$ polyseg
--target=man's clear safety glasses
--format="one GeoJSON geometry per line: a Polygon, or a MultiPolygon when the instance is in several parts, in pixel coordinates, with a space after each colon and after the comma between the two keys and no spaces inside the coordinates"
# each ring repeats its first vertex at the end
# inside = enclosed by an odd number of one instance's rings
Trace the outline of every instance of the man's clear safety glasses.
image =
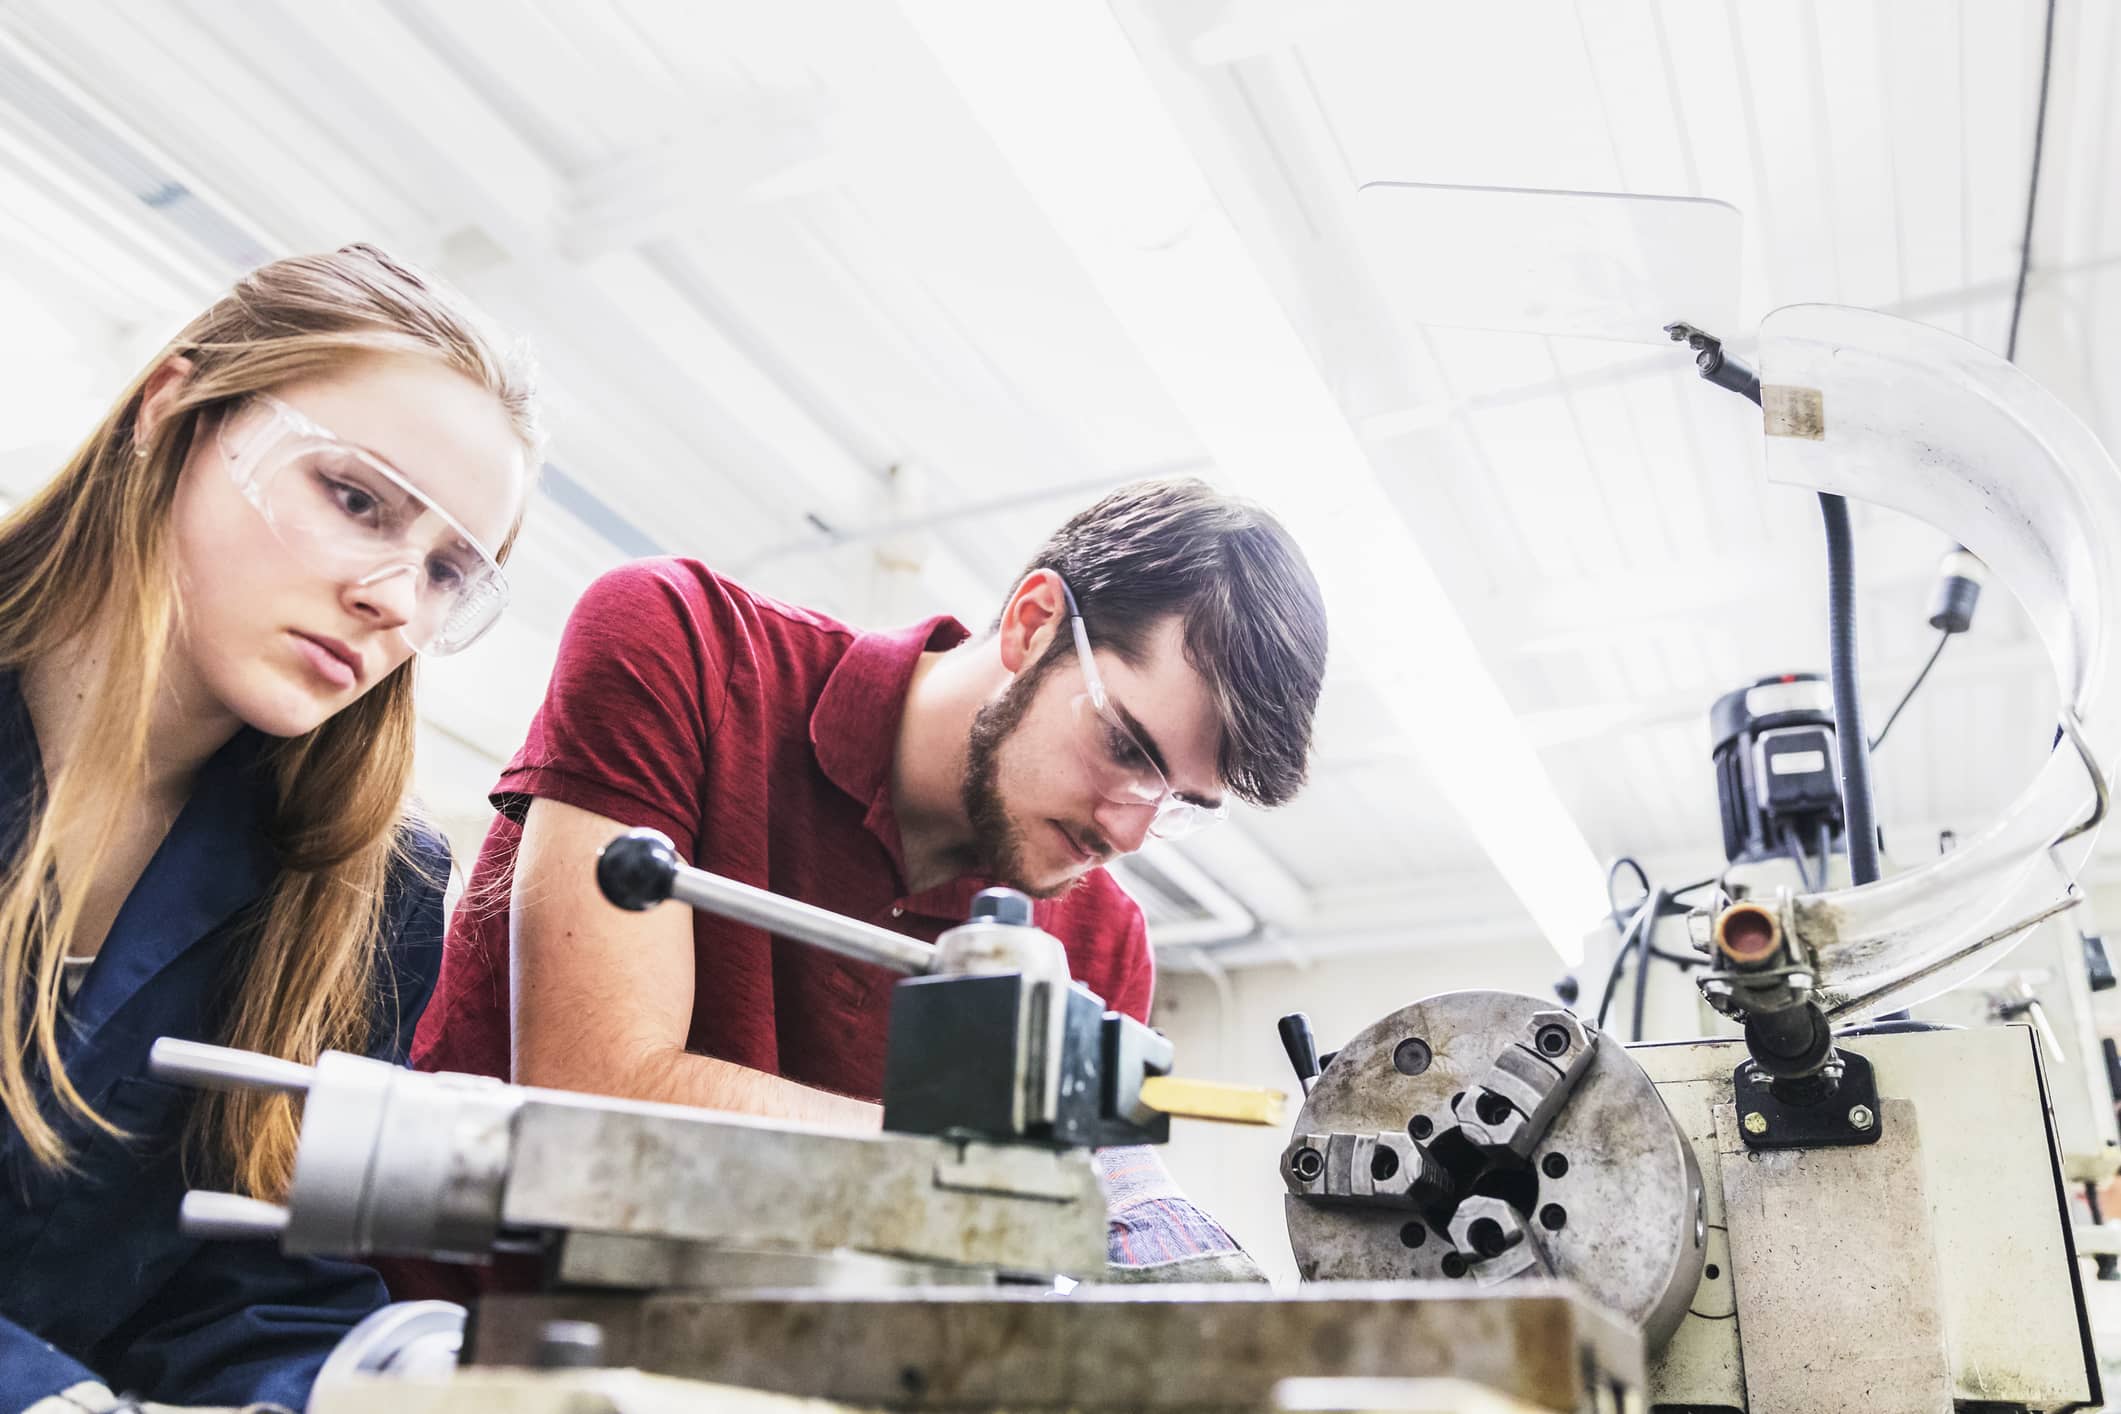
{"type": "Polygon", "coordinates": [[[1113,706],[1095,662],[1084,621],[1071,590],[1060,581],[1086,690],[1071,700],[1076,747],[1102,798],[1120,805],[1149,806],[1155,811],[1148,833],[1168,841],[1189,835],[1228,816],[1226,803],[1209,805],[1176,794],[1156,759],[1113,706]]]}

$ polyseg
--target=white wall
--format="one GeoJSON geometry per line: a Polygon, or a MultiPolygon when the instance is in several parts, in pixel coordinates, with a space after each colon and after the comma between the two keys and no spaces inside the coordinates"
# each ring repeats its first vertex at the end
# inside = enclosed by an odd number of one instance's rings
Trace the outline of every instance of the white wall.
{"type": "MultiPolygon", "coordinates": [[[[1324,960],[1304,969],[1287,966],[1245,968],[1228,974],[1223,988],[1207,975],[1164,970],[1151,1021],[1174,1040],[1178,1072],[1189,1077],[1275,1087],[1289,1093],[1292,1123],[1300,1098],[1276,1031],[1277,1018],[1296,1010],[1309,1014],[1322,1052],[1329,1051],[1393,1010],[1436,992],[1486,988],[1547,997],[1565,969],[1551,950],[1528,934],[1522,942],[1469,945],[1411,943],[1405,953],[1324,960]]],[[[1176,1121],[1164,1157],[1178,1183],[1191,1199],[1222,1222],[1281,1286],[1297,1281],[1282,1216],[1282,1186],[1276,1166],[1289,1131],[1176,1121]]]]}

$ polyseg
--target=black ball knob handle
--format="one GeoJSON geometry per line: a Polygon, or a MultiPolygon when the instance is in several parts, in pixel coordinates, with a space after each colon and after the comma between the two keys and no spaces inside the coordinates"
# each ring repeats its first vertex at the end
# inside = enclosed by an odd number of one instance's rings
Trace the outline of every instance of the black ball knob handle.
{"type": "Polygon", "coordinates": [[[1276,1025],[1280,1039],[1301,1087],[1306,1092],[1321,1073],[1321,1065],[1310,1021],[1306,1013],[1298,1012],[1281,1017],[1276,1025]]]}
{"type": "Polygon", "coordinates": [[[670,899],[682,863],[671,839],[656,830],[636,827],[612,840],[599,853],[595,872],[599,888],[609,902],[628,911],[646,911],[670,899]]]}

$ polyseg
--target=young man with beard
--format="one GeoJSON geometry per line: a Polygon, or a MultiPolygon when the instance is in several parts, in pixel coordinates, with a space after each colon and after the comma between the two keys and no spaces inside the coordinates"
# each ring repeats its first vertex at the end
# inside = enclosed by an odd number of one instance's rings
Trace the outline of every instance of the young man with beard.
{"type": "Polygon", "coordinates": [[[877,1127],[892,973],[681,907],[623,913],[601,898],[593,874],[597,851],[629,826],[660,829],[698,867],[927,940],[962,920],[976,891],[1003,882],[1035,896],[1035,922],[1064,943],[1072,973],[1115,1009],[1146,1020],[1155,975],[1141,912],[1099,865],[1144,844],[1214,823],[1231,795],[1263,807],[1282,804],[1302,785],[1327,645],[1322,599],[1301,553],[1272,516],[1189,479],[1125,487],[1069,520],[1036,554],[987,633],[976,637],[947,616],[894,632],[862,632],[746,590],[692,559],[629,563],[598,580],[571,616],[545,703],[491,798],[498,811],[448,939],[440,981],[415,1041],[420,1068],[493,1074],[529,1084],[857,1127],[877,1127]]]}

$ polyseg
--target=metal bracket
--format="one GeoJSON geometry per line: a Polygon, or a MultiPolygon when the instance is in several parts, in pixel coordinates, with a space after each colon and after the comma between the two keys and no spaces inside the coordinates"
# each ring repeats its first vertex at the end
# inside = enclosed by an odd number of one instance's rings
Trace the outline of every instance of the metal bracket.
{"type": "Polygon", "coordinates": [[[1846,1147],[1877,1143],[1882,1131],[1882,1112],[1872,1066],[1864,1055],[1839,1047],[1835,1057],[1843,1063],[1838,1082],[1817,1085],[1818,1098],[1808,1101],[1788,1096],[1791,1089],[1802,1090],[1803,1086],[1785,1086],[1784,1095],[1777,1096],[1775,1080],[1749,1060],[1737,1067],[1733,1076],[1733,1095],[1743,1142],[1752,1150],[1846,1147]]]}
{"type": "Polygon", "coordinates": [[[2092,815],[2057,838],[2049,848],[2067,842],[2099,827],[2108,813],[2110,797],[2108,781],[2083,733],[2082,725],[2073,708],[2065,706],[2060,715],[2061,731],[2074,747],[2090,774],[2095,792],[2095,799],[2092,815]]]}
{"type": "Polygon", "coordinates": [[[1704,377],[1720,370],[1724,357],[1721,339],[1685,322],[1674,322],[1662,327],[1673,342],[1685,343],[1696,355],[1696,366],[1704,377]]]}

